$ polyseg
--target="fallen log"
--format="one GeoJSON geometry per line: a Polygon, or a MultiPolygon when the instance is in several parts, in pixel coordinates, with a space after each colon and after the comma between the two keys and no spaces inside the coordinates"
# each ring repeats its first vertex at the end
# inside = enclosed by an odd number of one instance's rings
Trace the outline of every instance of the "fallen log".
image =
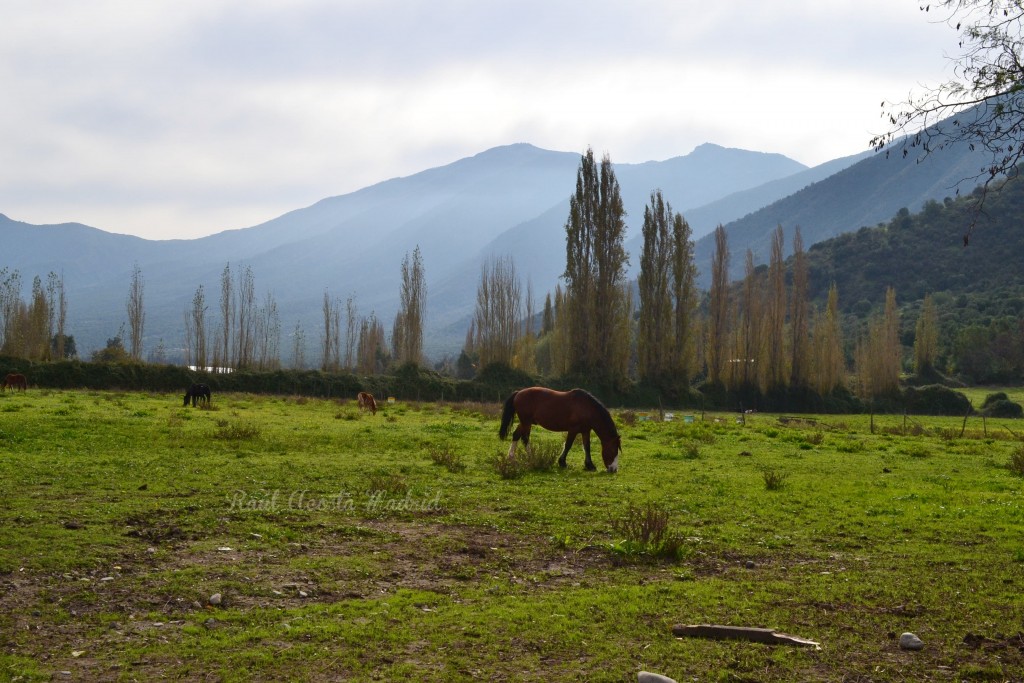
{"type": "Polygon", "coordinates": [[[700,625],[677,625],[672,628],[673,634],[677,637],[692,637],[716,639],[736,639],[767,644],[783,644],[820,649],[820,643],[811,640],[778,632],[772,629],[762,628],[704,624],[700,625]]]}

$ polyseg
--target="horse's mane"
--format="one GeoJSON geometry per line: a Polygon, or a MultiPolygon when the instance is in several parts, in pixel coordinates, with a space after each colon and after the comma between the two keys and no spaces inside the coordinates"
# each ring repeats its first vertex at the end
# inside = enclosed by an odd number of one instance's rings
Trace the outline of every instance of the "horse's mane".
{"type": "Polygon", "coordinates": [[[592,403],[600,416],[603,422],[606,422],[611,431],[613,436],[618,436],[617,428],[611,414],[601,401],[584,389],[576,388],[569,393],[584,397],[592,403]]]}

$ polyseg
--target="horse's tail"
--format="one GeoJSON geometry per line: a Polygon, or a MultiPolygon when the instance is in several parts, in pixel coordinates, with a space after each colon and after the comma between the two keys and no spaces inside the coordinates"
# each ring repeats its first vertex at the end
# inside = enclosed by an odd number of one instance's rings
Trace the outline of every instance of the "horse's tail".
{"type": "Polygon", "coordinates": [[[499,432],[499,437],[502,441],[507,437],[509,429],[514,417],[515,412],[514,405],[514,401],[515,397],[518,392],[513,392],[504,403],[501,422],[499,432]]]}

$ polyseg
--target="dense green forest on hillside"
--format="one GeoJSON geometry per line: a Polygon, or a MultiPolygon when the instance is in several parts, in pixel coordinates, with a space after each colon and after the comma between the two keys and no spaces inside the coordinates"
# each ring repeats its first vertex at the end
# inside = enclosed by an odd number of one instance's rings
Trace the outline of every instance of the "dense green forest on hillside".
{"type": "Polygon", "coordinates": [[[818,243],[809,248],[810,294],[815,302],[822,305],[833,282],[838,286],[841,310],[844,314],[847,344],[853,344],[869,318],[882,308],[887,287],[894,287],[901,312],[901,338],[904,346],[913,347],[915,326],[924,296],[931,295],[938,312],[940,332],[940,368],[974,382],[1003,382],[1024,380],[1024,231],[1020,230],[1024,214],[1024,182],[1018,179],[1007,181],[998,192],[988,194],[981,213],[974,211],[978,195],[927,203],[917,215],[903,209],[891,221],[818,243]],[[963,237],[976,219],[967,245],[963,237]]]}

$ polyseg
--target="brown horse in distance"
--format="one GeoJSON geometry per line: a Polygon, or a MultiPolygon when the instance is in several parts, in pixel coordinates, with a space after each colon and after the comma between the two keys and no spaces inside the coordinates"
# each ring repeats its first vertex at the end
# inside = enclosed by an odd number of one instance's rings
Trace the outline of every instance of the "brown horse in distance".
{"type": "Polygon", "coordinates": [[[10,373],[6,375],[1,388],[5,391],[7,388],[18,389],[23,391],[27,390],[27,379],[25,375],[17,373],[10,373]]]}
{"type": "Polygon", "coordinates": [[[365,392],[359,392],[357,396],[358,405],[361,410],[370,410],[373,415],[375,415],[377,410],[376,402],[372,394],[365,392]]]}
{"type": "Polygon", "coordinates": [[[502,440],[506,437],[514,417],[518,416],[520,424],[513,432],[509,458],[513,458],[517,442],[521,439],[528,448],[531,427],[535,424],[551,431],[568,433],[559,461],[559,467],[566,467],[566,457],[577,435],[581,435],[585,456],[585,470],[596,470],[590,451],[590,432],[595,432],[601,441],[603,461],[607,471],[614,474],[618,469],[618,457],[621,450],[621,440],[610,413],[594,396],[582,389],[575,389],[565,392],[557,391],[542,387],[532,387],[514,392],[504,403],[499,435],[502,440]]]}

